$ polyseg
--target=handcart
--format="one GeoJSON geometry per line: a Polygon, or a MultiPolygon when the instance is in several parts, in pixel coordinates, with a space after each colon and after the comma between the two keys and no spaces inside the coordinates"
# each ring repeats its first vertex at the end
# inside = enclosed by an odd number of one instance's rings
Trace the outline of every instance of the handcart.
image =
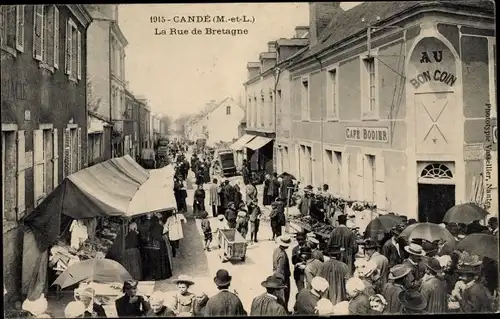
{"type": "Polygon", "coordinates": [[[220,229],[218,234],[219,238],[219,249],[223,248],[222,249],[222,253],[220,255],[221,258],[228,259],[239,259],[244,262],[246,258],[247,240],[235,229],[220,229]]]}

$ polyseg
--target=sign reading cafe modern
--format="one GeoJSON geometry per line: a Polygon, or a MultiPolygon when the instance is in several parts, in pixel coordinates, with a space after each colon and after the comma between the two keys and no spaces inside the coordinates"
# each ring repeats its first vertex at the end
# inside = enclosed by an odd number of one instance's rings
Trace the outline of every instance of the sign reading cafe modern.
{"type": "Polygon", "coordinates": [[[384,127],[346,127],[345,132],[345,136],[346,140],[359,141],[379,142],[384,143],[388,143],[388,128],[384,127]]]}
{"type": "Polygon", "coordinates": [[[411,83],[416,90],[423,84],[430,82],[440,82],[446,84],[451,87],[453,86],[457,79],[456,75],[445,67],[439,68],[440,63],[443,61],[443,50],[434,50],[429,52],[428,51],[424,51],[420,53],[421,56],[419,61],[420,65],[425,65],[432,64],[436,66],[436,69],[421,70],[414,77],[409,79],[410,85],[411,83]]]}

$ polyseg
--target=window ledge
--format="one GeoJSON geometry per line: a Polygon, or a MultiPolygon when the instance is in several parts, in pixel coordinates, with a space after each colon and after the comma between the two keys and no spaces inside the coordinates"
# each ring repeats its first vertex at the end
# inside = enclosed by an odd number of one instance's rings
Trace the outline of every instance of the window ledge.
{"type": "Polygon", "coordinates": [[[45,69],[49,71],[53,74],[55,72],[55,68],[46,63],[42,61],[39,61],[39,68],[45,69]]]}
{"type": "Polygon", "coordinates": [[[361,120],[364,121],[376,121],[380,120],[379,117],[373,114],[365,114],[367,115],[362,115],[361,120]]]}
{"type": "Polygon", "coordinates": [[[329,122],[339,122],[339,118],[337,117],[327,117],[326,121],[329,122]]]}
{"type": "Polygon", "coordinates": [[[13,57],[17,57],[17,51],[13,48],[10,47],[5,44],[1,44],[0,47],[1,50],[6,52],[7,53],[11,54],[13,57]]]}

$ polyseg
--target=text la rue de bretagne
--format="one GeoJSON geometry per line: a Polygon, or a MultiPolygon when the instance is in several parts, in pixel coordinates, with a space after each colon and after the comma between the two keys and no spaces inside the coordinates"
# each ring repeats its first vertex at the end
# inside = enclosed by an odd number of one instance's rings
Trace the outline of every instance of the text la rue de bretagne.
{"type": "MultiPolygon", "coordinates": [[[[172,19],[164,16],[150,16],[150,23],[168,23],[166,22],[183,24],[204,23],[255,23],[255,17],[243,15],[239,16],[214,16],[207,15],[203,16],[174,16],[172,19]]],[[[242,28],[214,28],[208,27],[187,29],[189,28],[168,27],[170,28],[154,28],[154,35],[229,35],[233,36],[240,35],[248,35],[248,29],[242,28]]]]}

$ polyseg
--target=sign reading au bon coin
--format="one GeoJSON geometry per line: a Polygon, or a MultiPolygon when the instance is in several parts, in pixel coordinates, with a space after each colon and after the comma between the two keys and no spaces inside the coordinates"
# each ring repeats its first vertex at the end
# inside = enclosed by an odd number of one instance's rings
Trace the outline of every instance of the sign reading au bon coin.
{"type": "Polygon", "coordinates": [[[357,141],[377,142],[384,143],[388,143],[389,134],[387,127],[346,127],[345,132],[345,136],[346,140],[357,141]]]}

